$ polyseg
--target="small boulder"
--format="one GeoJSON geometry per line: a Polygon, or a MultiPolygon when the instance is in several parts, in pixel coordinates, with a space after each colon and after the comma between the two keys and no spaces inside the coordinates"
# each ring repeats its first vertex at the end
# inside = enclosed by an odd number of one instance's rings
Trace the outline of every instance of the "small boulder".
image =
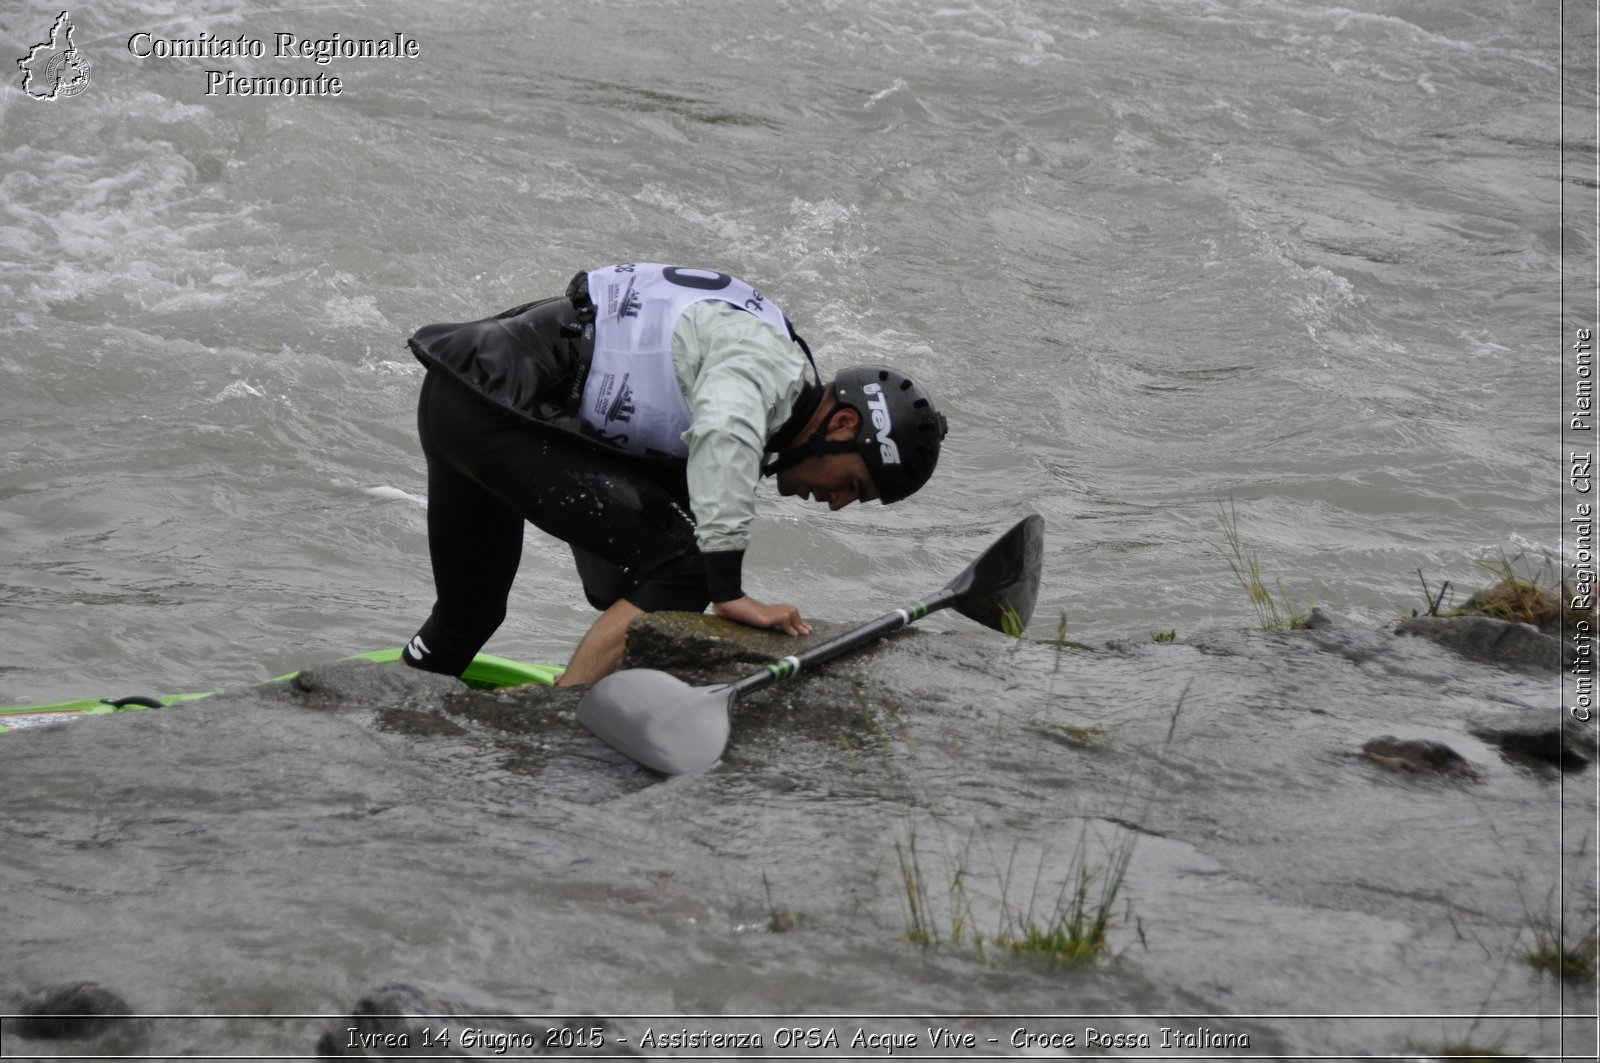
{"type": "Polygon", "coordinates": [[[460,680],[396,664],[378,665],[363,659],[337,661],[303,670],[286,683],[259,688],[267,696],[319,708],[348,705],[397,704],[421,697],[438,697],[463,689],[460,680]]]}
{"type": "Polygon", "coordinates": [[[1372,762],[1398,773],[1450,775],[1477,780],[1481,774],[1450,747],[1438,741],[1415,739],[1400,739],[1390,734],[1369,741],[1362,747],[1362,755],[1372,762]]]}
{"type": "Polygon", "coordinates": [[[1527,765],[1556,768],[1564,772],[1579,772],[1591,765],[1594,742],[1593,729],[1567,718],[1563,723],[1543,725],[1529,724],[1505,727],[1483,727],[1472,730],[1473,736],[1500,748],[1508,759],[1527,765]]]}
{"type": "Polygon", "coordinates": [[[145,1020],[132,1018],[132,1009],[122,996],[93,982],[76,982],[52,986],[15,996],[7,1009],[19,1016],[7,1023],[6,1030],[21,1039],[102,1043],[113,1039],[123,1047],[138,1040],[144,1034],[145,1020]]]}
{"type": "Polygon", "coordinates": [[[1338,626],[1334,618],[1327,613],[1320,607],[1313,607],[1309,615],[1301,626],[1308,630],[1315,630],[1333,628],[1338,626]]]}

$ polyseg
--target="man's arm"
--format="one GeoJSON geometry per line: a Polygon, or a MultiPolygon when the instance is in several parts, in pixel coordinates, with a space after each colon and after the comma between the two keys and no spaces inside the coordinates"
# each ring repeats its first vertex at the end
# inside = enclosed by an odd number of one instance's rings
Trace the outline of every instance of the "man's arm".
{"type": "Polygon", "coordinates": [[[767,605],[743,594],[742,562],[755,512],[755,493],[767,439],[789,416],[804,381],[806,359],[796,344],[753,315],[719,302],[698,303],[683,314],[674,335],[674,356],[693,424],[684,437],[689,450],[687,475],[699,546],[706,559],[708,581],[716,613],[752,626],[780,628],[790,634],[810,634],[810,629],[792,605],[767,605]]]}

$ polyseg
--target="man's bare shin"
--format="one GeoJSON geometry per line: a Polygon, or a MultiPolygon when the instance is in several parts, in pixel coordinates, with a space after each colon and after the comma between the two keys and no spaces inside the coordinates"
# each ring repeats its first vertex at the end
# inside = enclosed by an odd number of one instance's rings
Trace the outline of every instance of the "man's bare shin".
{"type": "Polygon", "coordinates": [[[628,624],[643,611],[625,599],[619,599],[603,612],[584,636],[559,680],[558,685],[590,684],[616,670],[623,654],[628,624]]]}

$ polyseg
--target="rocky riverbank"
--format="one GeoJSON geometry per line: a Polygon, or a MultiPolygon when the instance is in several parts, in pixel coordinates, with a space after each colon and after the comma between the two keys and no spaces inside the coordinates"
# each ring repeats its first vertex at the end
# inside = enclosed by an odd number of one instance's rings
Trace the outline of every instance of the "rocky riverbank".
{"type": "MultiPolygon", "coordinates": [[[[1051,1014],[1083,1045],[1082,1015],[1116,1014],[1130,1041],[1198,1021],[1261,1054],[1398,1052],[1459,1039],[1532,1053],[1594,1030],[1591,1019],[1541,1020],[1561,1008],[1561,980],[1529,959],[1547,940],[1582,943],[1593,924],[1594,728],[1562,712],[1558,651],[1515,625],[1483,618],[1418,618],[1389,631],[1354,630],[1322,618],[1297,632],[1212,631],[1166,643],[1123,641],[1101,646],[913,630],[738,703],[725,759],[703,775],[665,781],[605,747],[572,720],[581,691],[532,687],[488,693],[395,667],[343,663],[313,668],[288,685],[10,736],[0,747],[6,862],[0,880],[9,938],[7,1051],[183,1054],[202,1051],[416,1054],[428,1032],[457,1031],[436,1053],[488,1057],[547,1033],[569,1054],[639,1051],[641,1014],[685,1015],[772,1046],[778,1022],[725,1015],[962,1015],[984,1054],[1000,1054],[1014,1033],[999,1014],[1051,1014]],[[1076,877],[1105,884],[1120,865],[1101,948],[1080,963],[1014,949],[1032,919],[1043,930],[1076,877]],[[344,1015],[223,1023],[132,1015],[344,1015]]],[[[711,682],[737,678],[798,644],[705,617],[663,615],[636,624],[625,661],[711,682]]],[[[909,1038],[909,1020],[862,1019],[909,1038]]]]}

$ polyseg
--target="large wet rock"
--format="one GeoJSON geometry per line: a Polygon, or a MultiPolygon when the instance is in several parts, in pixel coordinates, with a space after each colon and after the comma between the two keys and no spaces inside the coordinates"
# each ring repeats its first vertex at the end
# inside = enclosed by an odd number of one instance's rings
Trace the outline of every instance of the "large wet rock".
{"type": "Polygon", "coordinates": [[[1492,664],[1552,671],[1571,664],[1576,656],[1575,648],[1552,635],[1544,634],[1530,624],[1509,621],[1482,616],[1461,616],[1457,617],[1417,617],[1401,622],[1396,629],[1398,634],[1426,638],[1474,660],[1492,664]]]}
{"type": "Polygon", "coordinates": [[[704,682],[718,681],[750,673],[760,665],[804,650],[849,629],[845,626],[826,622],[815,622],[813,634],[802,639],[756,629],[711,615],[673,612],[640,615],[629,627],[622,668],[654,668],[668,671],[688,679],[704,682]]]}

